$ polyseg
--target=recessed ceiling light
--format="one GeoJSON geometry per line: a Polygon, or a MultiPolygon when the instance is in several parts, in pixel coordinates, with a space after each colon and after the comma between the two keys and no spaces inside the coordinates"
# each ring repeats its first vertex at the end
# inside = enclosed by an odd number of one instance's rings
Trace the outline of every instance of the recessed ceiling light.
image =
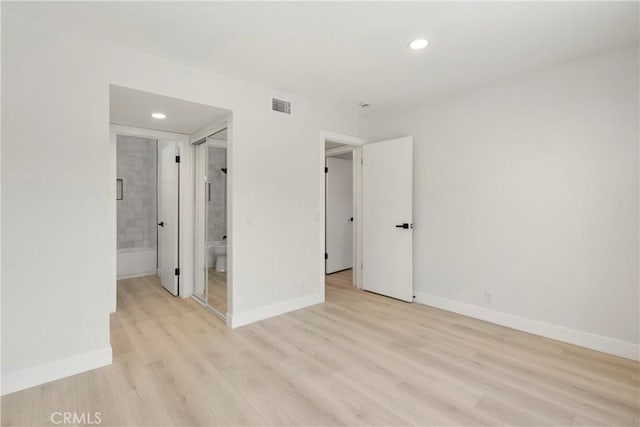
{"type": "Polygon", "coordinates": [[[151,116],[156,119],[165,119],[166,117],[167,116],[163,113],[156,112],[158,113],[152,113],[151,116]]]}
{"type": "Polygon", "coordinates": [[[424,48],[429,44],[428,40],[424,39],[416,39],[409,43],[408,47],[413,50],[419,50],[424,48]]]}

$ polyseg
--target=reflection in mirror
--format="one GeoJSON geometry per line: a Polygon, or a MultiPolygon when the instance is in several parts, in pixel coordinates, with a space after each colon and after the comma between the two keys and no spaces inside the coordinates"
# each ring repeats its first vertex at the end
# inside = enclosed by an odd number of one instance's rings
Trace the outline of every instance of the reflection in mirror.
{"type": "Polygon", "coordinates": [[[195,257],[194,298],[206,306],[207,261],[206,228],[206,215],[207,189],[206,176],[207,146],[206,142],[196,146],[195,153],[195,202],[196,206],[195,213],[195,224],[196,234],[195,238],[196,244],[195,257]]]}
{"type": "Polygon", "coordinates": [[[227,148],[214,144],[208,144],[207,149],[205,199],[206,221],[205,234],[207,264],[206,273],[207,293],[207,304],[220,314],[225,315],[227,310],[227,220],[226,194],[227,172],[227,148]]]}

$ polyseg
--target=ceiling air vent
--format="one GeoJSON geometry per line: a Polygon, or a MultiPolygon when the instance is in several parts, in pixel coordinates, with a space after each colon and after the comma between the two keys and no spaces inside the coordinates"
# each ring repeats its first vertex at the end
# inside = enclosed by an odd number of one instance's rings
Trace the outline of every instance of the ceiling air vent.
{"type": "Polygon", "coordinates": [[[281,99],[272,98],[272,110],[275,111],[287,114],[291,114],[291,104],[289,101],[279,100],[281,99]]]}

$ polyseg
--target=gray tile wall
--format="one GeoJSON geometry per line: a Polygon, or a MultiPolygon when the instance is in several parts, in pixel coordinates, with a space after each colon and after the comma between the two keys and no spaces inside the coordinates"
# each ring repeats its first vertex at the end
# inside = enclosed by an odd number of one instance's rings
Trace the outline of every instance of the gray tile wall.
{"type": "Polygon", "coordinates": [[[226,175],[222,173],[221,168],[226,168],[226,148],[207,147],[207,176],[208,180],[211,184],[211,200],[207,202],[207,241],[221,240],[227,234],[226,229],[226,175]]]}
{"type": "Polygon", "coordinates": [[[124,178],[124,199],[117,201],[117,245],[118,249],[145,247],[156,247],[157,241],[157,222],[156,189],[157,145],[156,140],[135,137],[117,136],[117,178],[124,178]]]}

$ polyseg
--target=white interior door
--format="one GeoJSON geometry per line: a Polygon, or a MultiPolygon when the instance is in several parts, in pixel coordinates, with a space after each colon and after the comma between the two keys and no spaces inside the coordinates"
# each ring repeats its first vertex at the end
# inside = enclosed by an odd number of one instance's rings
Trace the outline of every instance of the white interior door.
{"type": "Polygon", "coordinates": [[[363,289],[409,302],[413,301],[412,270],[413,196],[413,158],[412,153],[413,137],[406,137],[364,145],[362,149],[363,160],[362,183],[362,227],[363,289]]]}
{"type": "Polygon", "coordinates": [[[353,160],[342,159],[331,157],[327,157],[326,162],[326,238],[325,242],[326,260],[325,265],[327,274],[351,268],[353,267],[353,160]]]}
{"type": "Polygon", "coordinates": [[[162,140],[158,140],[158,268],[161,285],[174,295],[178,295],[178,276],[175,270],[179,268],[178,257],[178,216],[179,208],[178,204],[179,186],[179,164],[177,160],[177,147],[175,142],[162,140]]]}

